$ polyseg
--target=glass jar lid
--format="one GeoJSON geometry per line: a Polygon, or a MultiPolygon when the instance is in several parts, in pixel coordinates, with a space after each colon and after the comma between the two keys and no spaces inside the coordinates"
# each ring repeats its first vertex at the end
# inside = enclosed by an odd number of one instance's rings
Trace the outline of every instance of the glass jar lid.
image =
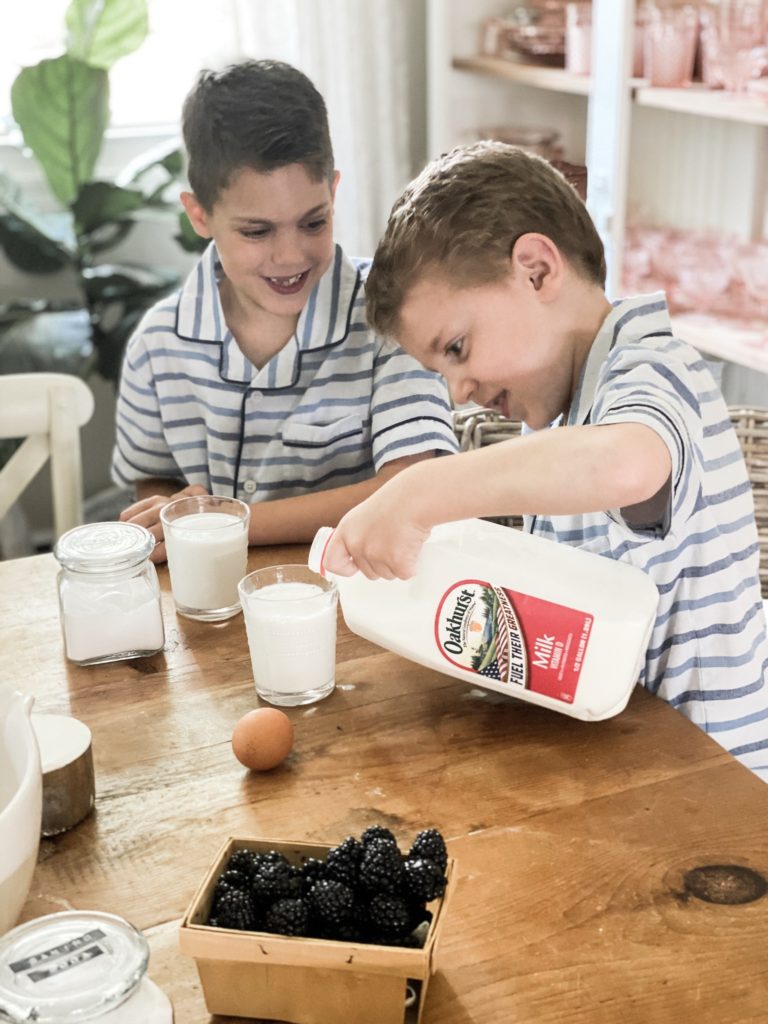
{"type": "Polygon", "coordinates": [[[21,1022],[35,1021],[39,1024],[61,1024],[92,1020],[120,1005],[136,988],[146,971],[149,955],[148,943],[142,933],[120,917],[106,913],[87,911],[68,911],[45,916],[19,926],[0,938],[0,1021],[21,1022]]]}
{"type": "Polygon", "coordinates": [[[150,555],[155,545],[155,537],[143,527],[136,524],[116,521],[87,524],[73,528],[61,536],[54,547],[54,556],[65,568],[84,573],[102,573],[124,570],[141,563],[150,555]]]}

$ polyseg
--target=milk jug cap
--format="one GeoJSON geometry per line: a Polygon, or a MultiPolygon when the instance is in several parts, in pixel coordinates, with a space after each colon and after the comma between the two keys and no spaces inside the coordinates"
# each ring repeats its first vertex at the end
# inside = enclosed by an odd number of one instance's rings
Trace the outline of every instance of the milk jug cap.
{"type": "Polygon", "coordinates": [[[334,532],[334,527],[323,526],[319,528],[312,542],[308,556],[307,562],[309,569],[323,576],[327,575],[324,565],[324,557],[329,542],[334,532]]]}

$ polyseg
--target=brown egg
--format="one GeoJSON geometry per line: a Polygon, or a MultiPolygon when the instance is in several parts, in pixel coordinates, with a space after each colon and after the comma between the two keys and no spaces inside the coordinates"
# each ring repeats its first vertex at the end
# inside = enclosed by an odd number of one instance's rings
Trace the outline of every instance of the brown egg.
{"type": "Polygon", "coordinates": [[[293,724],[285,713],[275,708],[258,708],[247,713],[236,723],[232,735],[232,749],[237,759],[247,768],[258,771],[270,770],[280,764],[292,749],[294,736],[293,724]]]}

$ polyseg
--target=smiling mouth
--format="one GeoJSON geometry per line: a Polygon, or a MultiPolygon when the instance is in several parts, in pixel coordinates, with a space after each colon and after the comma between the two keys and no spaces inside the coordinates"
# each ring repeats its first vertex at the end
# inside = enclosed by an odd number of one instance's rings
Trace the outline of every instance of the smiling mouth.
{"type": "Polygon", "coordinates": [[[289,295],[299,292],[303,287],[311,271],[307,270],[288,277],[279,277],[265,276],[265,280],[273,290],[280,294],[289,295]]]}
{"type": "Polygon", "coordinates": [[[506,389],[498,393],[497,395],[490,404],[490,408],[494,409],[501,413],[505,418],[509,418],[508,393],[506,389]]]}

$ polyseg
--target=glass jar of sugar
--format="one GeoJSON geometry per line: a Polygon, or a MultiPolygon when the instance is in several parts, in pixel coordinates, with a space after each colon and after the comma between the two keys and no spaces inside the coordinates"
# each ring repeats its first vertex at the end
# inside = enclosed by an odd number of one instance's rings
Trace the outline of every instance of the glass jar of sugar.
{"type": "Polygon", "coordinates": [[[120,917],[96,911],[68,911],[44,916],[17,927],[0,938],[0,1021],[15,1024],[32,1021],[42,1024],[71,1024],[88,1021],[92,1024],[173,1024],[173,1010],[169,998],[146,976],[149,954],[148,940],[138,930],[120,917]]]}
{"type": "Polygon", "coordinates": [[[66,657],[82,666],[151,655],[164,647],[164,633],[157,573],[149,558],[155,543],[154,536],[144,528],[135,524],[118,522],[105,522],[79,526],[65,533],[55,545],[54,554],[61,566],[58,578],[58,592],[66,657]]]}

